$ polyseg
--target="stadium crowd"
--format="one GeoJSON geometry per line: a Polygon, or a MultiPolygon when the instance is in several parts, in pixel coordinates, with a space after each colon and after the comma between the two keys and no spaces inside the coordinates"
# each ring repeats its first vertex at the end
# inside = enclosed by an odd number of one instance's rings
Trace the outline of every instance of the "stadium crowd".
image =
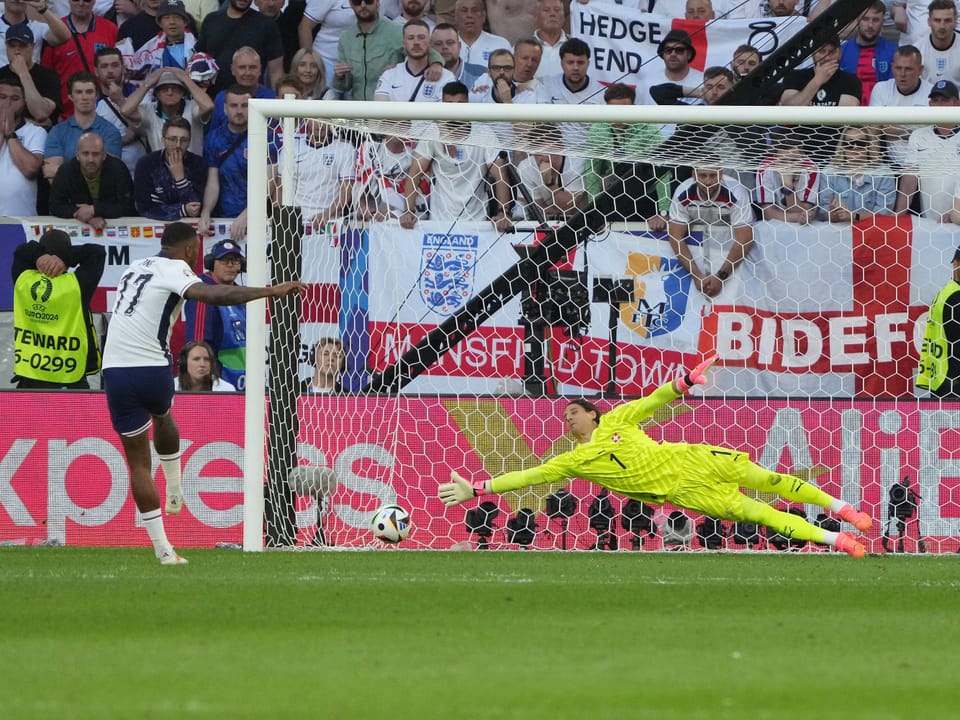
{"type": "MultiPolygon", "coordinates": [[[[583,39],[570,37],[570,0],[528,0],[513,6],[481,0],[354,0],[229,0],[218,7],[210,0],[56,0],[7,0],[0,21],[0,159],[12,188],[0,198],[3,215],[53,214],[100,226],[111,217],[133,214],[166,221],[195,217],[203,233],[213,217],[232,218],[231,236],[241,241],[246,233],[247,105],[250,98],[358,99],[383,101],[578,104],[713,104],[762,61],[762,53],[744,41],[724,65],[695,70],[697,43],[685,29],[666,32],[647,71],[660,82],[602,84],[590,74],[592,49],[583,39]]],[[[654,152],[678,128],[649,126],[581,126],[573,122],[534,129],[562,141],[549,153],[503,152],[501,138],[514,129],[463,125],[441,139],[423,135],[358,137],[318,122],[304,122],[286,149],[279,128],[271,135],[271,162],[293,151],[300,176],[296,203],[316,228],[345,215],[381,220],[392,218],[411,228],[420,220],[490,220],[501,231],[518,219],[566,219],[590,206],[610,220],[646,222],[654,230],[689,222],[698,192],[730,198],[719,219],[851,222],[879,214],[913,212],[944,222],[960,222],[952,165],[944,172],[943,157],[957,158],[958,127],[879,127],[798,134],[769,132],[751,140],[757,172],[722,173],[710,190],[686,169],[635,161],[654,152]],[[578,156],[572,150],[584,144],[622,150],[623,163],[578,156]]],[[[788,73],[781,85],[764,90],[763,103],[789,105],[960,106],[960,45],[957,41],[958,5],[952,0],[877,2],[848,27],[848,38],[830,37],[815,51],[810,66],[788,73]]],[[[695,21],[772,17],[808,22],[832,5],[830,0],[660,0],[647,10],[695,21]]],[[[743,136],[710,138],[718,159],[746,153],[743,136]]]]}

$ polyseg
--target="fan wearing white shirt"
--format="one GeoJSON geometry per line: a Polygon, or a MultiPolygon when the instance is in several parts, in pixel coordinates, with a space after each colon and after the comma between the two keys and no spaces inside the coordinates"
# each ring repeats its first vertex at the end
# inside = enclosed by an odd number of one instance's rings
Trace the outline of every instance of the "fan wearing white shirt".
{"type": "Polygon", "coordinates": [[[461,39],[461,58],[465,66],[464,76],[460,79],[470,88],[477,78],[485,72],[491,52],[498,49],[512,50],[510,42],[503,37],[484,31],[483,28],[487,18],[483,0],[457,0],[455,8],[455,25],[461,39]]]}
{"type": "Polygon", "coordinates": [[[916,42],[923,59],[923,78],[934,84],[940,80],[948,80],[954,83],[960,82],[960,43],[956,35],[957,8],[953,0],[933,0],[929,6],[930,10],[927,20],[930,32],[916,42]]]}
{"type": "Polygon", "coordinates": [[[430,31],[428,24],[423,20],[415,19],[407,22],[403,28],[403,47],[406,57],[406,61],[384,71],[379,80],[374,96],[374,101],[427,102],[436,102],[440,100],[440,89],[449,82],[454,82],[455,78],[449,70],[443,69],[439,80],[432,82],[426,80],[424,74],[429,65],[430,31]]]}
{"type": "MultiPolygon", "coordinates": [[[[409,179],[405,186],[406,210],[400,218],[400,225],[408,229],[415,227],[417,220],[415,209],[417,190],[425,177],[430,177],[432,186],[429,195],[430,219],[445,221],[478,221],[487,219],[487,200],[484,188],[487,182],[491,182],[498,209],[490,219],[497,231],[504,232],[512,225],[506,211],[511,201],[511,191],[505,175],[506,160],[500,156],[497,138],[490,129],[470,122],[451,121],[444,124],[443,130],[446,137],[468,141],[464,145],[434,140],[421,140],[415,151],[409,179]]],[[[442,102],[468,103],[468,90],[461,82],[452,82],[442,89],[442,102]]]]}
{"type": "Polygon", "coordinates": [[[560,49],[562,45],[568,38],[564,30],[566,18],[566,8],[563,0],[538,0],[534,14],[536,29],[532,35],[542,44],[543,52],[538,71],[537,77],[544,77],[561,73],[560,58],[560,49]]]}
{"type": "MultiPolygon", "coordinates": [[[[535,91],[536,101],[541,104],[603,104],[604,87],[589,77],[588,72],[591,51],[587,43],[578,38],[571,38],[564,43],[560,50],[562,74],[543,78],[535,91]]],[[[572,146],[586,139],[587,127],[582,123],[561,123],[559,126],[565,142],[572,146]]]]}
{"type": "MultiPolygon", "coordinates": [[[[903,45],[895,52],[891,66],[892,78],[878,83],[874,87],[870,97],[870,106],[899,107],[927,107],[932,84],[922,77],[923,65],[920,51],[913,45],[903,45]]],[[[879,128],[887,145],[887,152],[890,162],[896,166],[902,166],[907,148],[907,138],[912,130],[917,128],[898,125],[886,125],[879,128]]]]}

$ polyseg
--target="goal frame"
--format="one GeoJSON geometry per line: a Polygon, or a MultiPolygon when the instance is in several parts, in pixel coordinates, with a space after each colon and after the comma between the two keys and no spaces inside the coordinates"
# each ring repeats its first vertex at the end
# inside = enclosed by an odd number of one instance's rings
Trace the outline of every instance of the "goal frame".
{"type": "MultiPolygon", "coordinates": [[[[742,126],[783,124],[838,126],[960,124],[960,107],[878,107],[688,106],[638,106],[451,103],[406,103],[277,99],[251,99],[248,110],[247,275],[251,286],[267,285],[267,206],[263,199],[268,196],[268,121],[285,120],[284,135],[291,138],[294,130],[293,119],[430,121],[633,123],[742,126]]],[[[247,362],[245,408],[243,488],[243,550],[254,552],[264,550],[264,502],[267,341],[266,300],[257,300],[247,306],[247,362]]],[[[291,204],[292,188],[284,187],[283,204],[291,204]]]]}

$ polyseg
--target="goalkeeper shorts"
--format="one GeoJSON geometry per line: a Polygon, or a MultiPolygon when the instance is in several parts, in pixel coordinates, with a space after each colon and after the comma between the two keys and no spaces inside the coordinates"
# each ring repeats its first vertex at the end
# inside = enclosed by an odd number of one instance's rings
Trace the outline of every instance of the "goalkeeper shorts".
{"type": "Polygon", "coordinates": [[[752,461],[746,453],[709,445],[689,445],[684,453],[683,466],[680,477],[674,490],[666,496],[666,501],[676,506],[724,520],[741,520],[742,508],[740,486],[752,461]]]}

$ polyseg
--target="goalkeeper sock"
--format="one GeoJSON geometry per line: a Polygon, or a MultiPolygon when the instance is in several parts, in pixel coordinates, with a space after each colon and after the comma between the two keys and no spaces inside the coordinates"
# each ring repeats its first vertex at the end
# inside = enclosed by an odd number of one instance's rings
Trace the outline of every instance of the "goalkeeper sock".
{"type": "Polygon", "coordinates": [[[790,539],[811,541],[823,544],[825,541],[826,531],[813,525],[801,517],[774,509],[768,505],[741,495],[741,511],[742,517],[738,519],[754,522],[770,528],[790,539]]]}
{"type": "Polygon", "coordinates": [[[837,500],[821,490],[798,478],[788,474],[772,472],[751,462],[747,467],[742,483],[746,487],[765,492],[774,493],[790,501],[806,504],[812,504],[833,510],[833,505],[837,500]]]}
{"type": "Polygon", "coordinates": [[[160,461],[166,481],[166,493],[168,496],[173,495],[182,495],[181,458],[182,452],[178,452],[170,455],[159,455],[160,461]]]}
{"type": "Polygon", "coordinates": [[[143,523],[154,546],[156,555],[159,557],[166,552],[172,552],[173,549],[166,536],[161,509],[158,508],[142,514],[143,523]]]}

